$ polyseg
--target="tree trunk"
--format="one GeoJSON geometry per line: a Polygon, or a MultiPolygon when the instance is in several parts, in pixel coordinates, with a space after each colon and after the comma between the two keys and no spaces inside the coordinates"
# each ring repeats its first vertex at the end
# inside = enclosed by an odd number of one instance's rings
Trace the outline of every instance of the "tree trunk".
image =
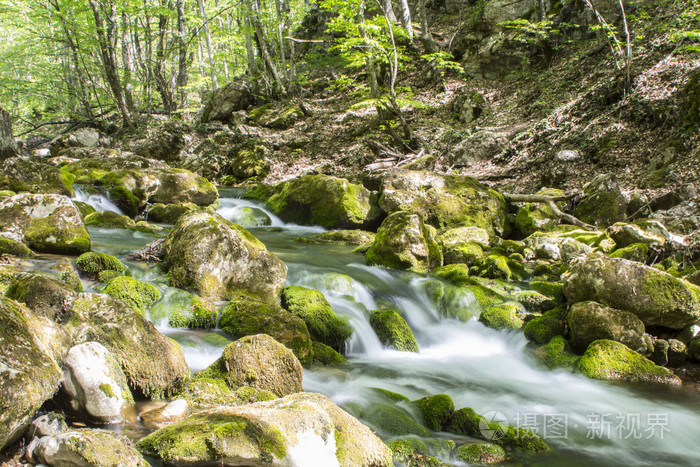
{"type": "Polygon", "coordinates": [[[165,63],[166,59],[165,50],[165,38],[168,26],[168,17],[160,13],[159,18],[159,29],[155,55],[155,65],[153,68],[153,74],[156,88],[161,97],[164,108],[168,114],[176,110],[171,86],[169,81],[165,76],[165,63]]]}
{"type": "Polygon", "coordinates": [[[122,46],[122,59],[124,70],[124,92],[127,105],[130,109],[134,109],[134,103],[132,89],[132,76],[134,69],[133,47],[132,47],[130,31],[130,19],[128,14],[124,12],[122,15],[122,34],[121,38],[122,46]]]}
{"type": "Polygon", "coordinates": [[[19,152],[12,130],[12,122],[10,116],[4,109],[0,108],[0,160],[4,160],[13,157],[18,156],[19,152]]]}
{"type": "Polygon", "coordinates": [[[188,82],[187,65],[187,50],[188,48],[185,39],[185,25],[186,21],[184,9],[184,0],[176,0],[177,18],[177,32],[178,54],[178,68],[176,82],[176,89],[179,90],[180,98],[180,108],[187,108],[187,100],[186,87],[188,82]]]}
{"type": "Polygon", "coordinates": [[[401,15],[401,22],[403,26],[406,30],[409,38],[411,41],[413,38],[413,29],[411,19],[411,14],[409,6],[407,0],[400,0],[399,4],[401,15]]]}
{"type": "Polygon", "coordinates": [[[205,39],[206,46],[210,71],[210,75],[212,83],[212,90],[216,91],[218,88],[217,76],[215,67],[214,62],[212,49],[210,28],[207,22],[207,15],[204,0],[198,0],[198,4],[200,12],[200,16],[205,23],[204,27],[205,39]]]}
{"type": "Polygon", "coordinates": [[[382,7],[386,15],[391,22],[394,23],[398,20],[393,10],[392,0],[382,0],[382,7]]]}
{"type": "Polygon", "coordinates": [[[439,52],[439,47],[433,38],[430,32],[428,20],[427,15],[427,10],[425,4],[425,0],[418,0],[419,13],[421,17],[421,33],[420,40],[427,54],[434,54],[439,52]]]}
{"type": "Polygon", "coordinates": [[[116,6],[112,4],[107,11],[104,22],[101,15],[102,5],[98,5],[97,0],[88,0],[93,11],[100,53],[105,75],[113,95],[116,104],[122,116],[123,123],[126,128],[133,128],[133,123],[131,113],[129,108],[126,103],[123,90],[119,76],[115,48],[116,6]],[[105,20],[108,25],[105,27],[105,20]]]}

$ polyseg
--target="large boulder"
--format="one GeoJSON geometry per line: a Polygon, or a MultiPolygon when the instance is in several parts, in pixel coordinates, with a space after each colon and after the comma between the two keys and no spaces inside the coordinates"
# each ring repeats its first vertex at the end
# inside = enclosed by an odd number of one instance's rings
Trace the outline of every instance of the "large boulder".
{"type": "Polygon", "coordinates": [[[228,306],[223,310],[219,325],[222,330],[234,337],[241,337],[259,334],[267,334],[293,351],[303,365],[311,364],[312,354],[312,343],[307,326],[302,319],[292,314],[278,305],[255,300],[245,297],[244,298],[232,300],[228,306]]]}
{"type": "Polygon", "coordinates": [[[602,226],[607,226],[627,219],[626,213],[628,204],[627,200],[613,176],[608,174],[602,174],[597,176],[590,182],[584,186],[584,192],[586,196],[576,207],[574,212],[577,217],[584,222],[602,226]]]}
{"type": "Polygon", "coordinates": [[[247,109],[254,101],[254,97],[251,85],[247,82],[242,80],[229,83],[225,86],[214,91],[202,112],[201,119],[202,124],[214,120],[227,121],[231,116],[233,112],[247,109]]]}
{"type": "Polygon", "coordinates": [[[695,285],[654,268],[630,260],[610,258],[597,254],[593,254],[578,259],[571,263],[569,271],[564,277],[564,292],[568,301],[572,303],[592,300],[616,309],[625,310],[635,314],[647,326],[662,326],[674,329],[681,329],[685,326],[692,324],[700,319],[700,289],[695,285]]]}
{"type": "Polygon", "coordinates": [[[0,235],[13,240],[22,242],[36,252],[72,255],[78,255],[90,250],[91,245],[89,236],[79,212],[68,197],[60,195],[49,194],[45,195],[18,194],[0,201],[0,235]]]}
{"type": "Polygon", "coordinates": [[[379,213],[372,201],[371,192],[362,186],[351,183],[345,179],[323,175],[307,175],[280,184],[275,187],[274,193],[267,201],[267,205],[270,210],[281,217],[285,221],[303,224],[316,224],[329,228],[360,228],[369,226],[378,219],[379,213]]]}
{"type": "Polygon", "coordinates": [[[68,310],[77,290],[71,288],[68,284],[46,273],[23,273],[16,276],[5,293],[6,297],[23,303],[36,314],[47,318],[53,321],[60,321],[63,314],[68,310]]]}
{"type": "Polygon", "coordinates": [[[393,348],[399,351],[420,352],[417,343],[412,331],[404,319],[395,310],[374,310],[370,316],[370,324],[382,344],[393,348]]]}
{"type": "Polygon", "coordinates": [[[164,267],[168,272],[171,285],[192,291],[208,299],[229,299],[242,295],[246,295],[270,302],[276,302],[282,289],[286,277],[287,269],[282,261],[266,249],[264,245],[246,230],[238,225],[234,224],[215,214],[196,212],[180,217],[163,244],[164,258],[164,267]]]}
{"type": "Polygon", "coordinates": [[[473,178],[453,175],[441,175],[425,171],[395,170],[385,174],[381,184],[379,206],[386,212],[406,211],[421,214],[425,222],[439,229],[445,229],[464,226],[476,226],[487,230],[490,234],[503,235],[509,231],[506,201],[501,194],[483,185],[473,178]]]}
{"type": "Polygon", "coordinates": [[[48,193],[72,196],[73,192],[73,178],[71,174],[66,174],[60,171],[57,167],[38,161],[19,157],[15,157],[0,162],[0,189],[7,190],[11,190],[15,192],[48,193]]]}
{"type": "Polygon", "coordinates": [[[573,238],[553,233],[536,232],[525,239],[524,242],[526,246],[534,251],[537,258],[542,259],[569,262],[578,256],[590,254],[593,250],[590,246],[573,238]]]}
{"type": "Polygon", "coordinates": [[[103,345],[97,342],[87,342],[71,348],[64,361],[62,387],[68,397],[69,403],[72,409],[85,414],[94,421],[102,423],[119,423],[123,421],[123,415],[122,411],[128,404],[133,403],[133,398],[127,384],[126,379],[118,362],[103,345]]]}
{"type": "Polygon", "coordinates": [[[85,342],[96,341],[106,347],[119,363],[134,394],[154,398],[167,397],[177,392],[182,384],[189,378],[189,371],[181,348],[176,342],[158,332],[154,325],[139,313],[121,302],[106,295],[85,293],[78,296],[73,303],[73,307],[64,317],[64,327],[76,345],[85,342]]]}
{"type": "Polygon", "coordinates": [[[68,336],[55,324],[49,319],[36,316],[28,309],[14,301],[0,296],[0,383],[0,451],[17,439],[31,422],[31,418],[44,402],[52,397],[58,388],[61,378],[61,364],[69,345],[68,336]]]}
{"type": "Polygon", "coordinates": [[[390,268],[403,269],[421,273],[427,272],[442,265],[442,251],[436,240],[436,233],[435,228],[424,223],[420,215],[401,211],[390,214],[384,221],[378,230],[374,241],[366,252],[366,258],[369,265],[378,265],[390,268]]]}
{"type": "Polygon", "coordinates": [[[614,309],[592,301],[586,301],[572,305],[567,317],[573,349],[582,354],[594,340],[605,339],[622,343],[634,350],[641,352],[647,349],[643,339],[645,329],[643,322],[635,315],[628,311],[614,309]]]}
{"type": "Polygon", "coordinates": [[[49,144],[49,148],[52,156],[59,156],[65,150],[69,148],[95,148],[103,146],[107,146],[111,143],[110,138],[95,128],[81,128],[72,132],[61,135],[53,139],[49,144]]]}
{"type": "Polygon", "coordinates": [[[78,429],[51,436],[46,436],[36,439],[28,448],[28,457],[36,463],[52,467],[74,466],[87,467],[146,467],[150,465],[125,437],[111,431],[90,429],[78,429]]]}
{"type": "Polygon", "coordinates": [[[151,284],[126,276],[117,276],[108,281],[103,293],[121,301],[136,311],[143,313],[154,304],[157,300],[161,298],[161,294],[156,287],[151,284]]]}
{"type": "Polygon", "coordinates": [[[205,370],[205,374],[211,374],[216,375],[218,371],[230,387],[235,388],[247,386],[260,390],[269,390],[279,397],[302,391],[302,385],[303,371],[301,363],[289,349],[266,334],[258,334],[244,337],[233,342],[225,348],[222,357],[205,370]]]}
{"type": "Polygon", "coordinates": [[[339,352],[343,353],[345,349],[345,343],[352,333],[352,329],[347,318],[338,316],[332,309],[329,303],[322,293],[316,290],[297,286],[287,286],[282,293],[282,306],[294,315],[302,319],[307,326],[311,338],[328,346],[339,352]]]}
{"type": "Polygon", "coordinates": [[[235,407],[222,407],[194,414],[182,421],[154,432],[140,441],[138,445],[145,453],[175,464],[216,463],[256,466],[277,465],[303,466],[310,465],[338,466],[342,465],[386,467],[393,466],[391,452],[371,430],[341,409],[325,396],[311,393],[298,393],[268,402],[261,402],[235,407]]]}
{"type": "Polygon", "coordinates": [[[576,365],[576,371],[588,377],[603,380],[654,383],[659,383],[675,385],[681,385],[681,379],[667,369],[656,365],[650,360],[635,352],[625,345],[621,343],[609,340],[597,340],[590,344],[588,348],[576,365]]]}

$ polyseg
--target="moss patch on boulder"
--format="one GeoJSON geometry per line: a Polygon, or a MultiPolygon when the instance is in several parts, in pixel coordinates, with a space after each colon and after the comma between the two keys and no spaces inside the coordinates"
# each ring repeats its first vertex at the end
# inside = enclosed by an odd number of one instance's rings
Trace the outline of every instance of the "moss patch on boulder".
{"type": "Polygon", "coordinates": [[[499,305],[488,308],[480,314],[479,321],[491,328],[499,330],[510,329],[519,329],[523,327],[523,323],[524,308],[519,302],[507,302],[499,305]]]}
{"type": "Polygon", "coordinates": [[[419,352],[418,345],[412,332],[405,320],[394,310],[374,310],[370,316],[370,324],[374,330],[382,344],[393,348],[400,351],[419,352]]]}
{"type": "Polygon", "coordinates": [[[112,297],[120,300],[132,308],[143,313],[155,303],[162,296],[157,288],[152,285],[127,276],[120,276],[112,279],[108,282],[103,292],[112,297]]]}
{"type": "Polygon", "coordinates": [[[572,371],[579,358],[573,353],[569,344],[562,336],[554,336],[547,344],[535,349],[533,354],[536,360],[544,367],[551,370],[558,369],[562,369],[572,371]]]}
{"type": "Polygon", "coordinates": [[[455,407],[454,402],[450,396],[446,394],[438,394],[418,399],[415,403],[422,413],[424,424],[430,429],[434,431],[443,431],[443,429],[451,419],[454,413],[455,407]]]}
{"type": "Polygon", "coordinates": [[[545,344],[550,341],[553,337],[566,335],[567,331],[567,306],[561,306],[548,311],[541,316],[528,321],[523,328],[524,332],[526,338],[538,344],[545,344]]]}

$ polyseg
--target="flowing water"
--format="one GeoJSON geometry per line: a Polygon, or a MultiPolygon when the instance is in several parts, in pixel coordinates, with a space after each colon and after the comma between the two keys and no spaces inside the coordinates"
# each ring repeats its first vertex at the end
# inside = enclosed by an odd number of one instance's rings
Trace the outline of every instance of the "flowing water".
{"type": "MultiPolygon", "coordinates": [[[[352,247],[293,242],[295,238],[321,232],[323,228],[288,225],[256,203],[234,198],[239,192],[222,190],[220,215],[235,222],[252,207],[269,215],[268,226],[248,229],[286,263],[289,269],[287,283],[318,289],[328,298],[334,311],[349,318],[355,332],[347,344],[348,363],[340,368],[314,367],[304,371],[304,390],[325,394],[342,406],[357,414],[357,406],[369,409],[375,404],[386,403],[386,399],[373,388],[383,388],[406,396],[412,400],[433,394],[446,393],[454,399],[457,408],[468,407],[501,421],[537,432],[554,448],[550,454],[511,460],[512,465],[582,466],[594,464],[609,465],[700,465],[700,395],[688,389],[616,384],[597,381],[564,372],[542,370],[528,357],[527,342],[521,332],[494,331],[477,321],[480,310],[469,291],[452,290],[449,306],[467,310],[473,318],[467,321],[445,318],[426,294],[423,276],[366,266],[363,256],[352,253],[352,247]],[[402,314],[415,334],[421,353],[399,352],[383,348],[369,325],[368,311],[381,307],[392,307],[402,314]]],[[[170,328],[163,317],[152,316],[158,329],[180,342],[192,371],[202,369],[218,358],[227,342],[220,331],[197,331],[170,328]]],[[[142,233],[120,230],[90,228],[93,249],[121,256],[148,243],[154,237],[142,233]]],[[[137,278],[154,283],[163,293],[166,301],[176,294],[155,265],[128,263],[137,278]]],[[[372,426],[386,442],[392,438],[377,426],[372,426]]],[[[457,436],[437,433],[433,436],[463,441],[457,436]]],[[[108,210],[98,198],[90,204],[108,210]]]]}

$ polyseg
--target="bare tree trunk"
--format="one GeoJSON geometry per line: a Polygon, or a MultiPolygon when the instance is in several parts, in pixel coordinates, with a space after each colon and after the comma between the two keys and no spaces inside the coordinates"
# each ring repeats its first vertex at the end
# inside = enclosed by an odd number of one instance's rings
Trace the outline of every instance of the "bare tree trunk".
{"type": "Polygon", "coordinates": [[[212,88],[214,91],[218,89],[218,85],[216,71],[214,63],[211,40],[211,36],[210,29],[207,22],[207,15],[205,5],[205,0],[198,0],[198,4],[200,12],[200,16],[205,23],[204,27],[206,48],[207,48],[208,59],[210,70],[210,75],[212,83],[212,88]]]}
{"type": "Polygon", "coordinates": [[[401,15],[401,22],[403,26],[406,30],[409,38],[411,41],[413,38],[413,29],[411,19],[411,14],[409,6],[407,0],[400,0],[399,4],[401,15]]]}
{"type": "Polygon", "coordinates": [[[425,50],[429,54],[433,54],[439,52],[439,47],[433,38],[430,32],[428,20],[427,15],[427,10],[425,4],[425,0],[418,0],[418,5],[419,13],[421,17],[421,33],[420,40],[425,50]]]}
{"type": "Polygon", "coordinates": [[[398,20],[394,12],[392,2],[391,0],[382,0],[382,7],[386,15],[392,23],[394,23],[398,20]]]}
{"type": "Polygon", "coordinates": [[[178,68],[176,82],[176,89],[179,90],[180,98],[180,108],[188,108],[186,88],[188,82],[187,65],[187,44],[185,40],[185,25],[186,21],[184,9],[184,0],[176,0],[177,18],[177,32],[178,54],[178,68]]]}
{"type": "Polygon", "coordinates": [[[156,88],[161,97],[164,108],[168,114],[176,109],[174,99],[169,81],[165,77],[165,63],[166,59],[165,52],[165,40],[168,24],[168,17],[160,13],[159,18],[159,28],[158,37],[156,45],[155,58],[155,65],[153,69],[154,80],[156,88]]]}
{"type": "Polygon", "coordinates": [[[10,116],[4,109],[0,108],[0,161],[13,157],[18,156],[19,152],[12,130],[12,122],[10,116]]]}
{"type": "Polygon", "coordinates": [[[122,47],[122,59],[124,70],[124,92],[127,105],[130,109],[134,109],[134,103],[132,91],[132,76],[134,69],[133,47],[131,42],[130,27],[130,20],[129,16],[126,12],[122,12],[122,33],[121,37],[122,47]]]}
{"type": "Polygon", "coordinates": [[[97,0],[88,0],[93,11],[100,52],[105,74],[107,80],[118,108],[122,116],[123,123],[126,128],[133,128],[133,123],[131,113],[124,96],[123,90],[119,76],[115,48],[116,7],[113,3],[108,9],[102,5],[98,5],[97,0]],[[102,8],[106,11],[104,22],[101,13],[102,8]],[[108,24],[105,29],[105,22],[108,24]]]}
{"type": "Polygon", "coordinates": [[[255,31],[255,35],[256,41],[262,62],[264,72],[275,82],[275,88],[273,93],[281,95],[286,95],[286,89],[284,83],[277,67],[273,61],[268,50],[267,43],[265,39],[263,26],[260,20],[260,9],[257,0],[249,1],[248,6],[254,5],[251,9],[252,13],[251,18],[252,25],[255,31]]]}

